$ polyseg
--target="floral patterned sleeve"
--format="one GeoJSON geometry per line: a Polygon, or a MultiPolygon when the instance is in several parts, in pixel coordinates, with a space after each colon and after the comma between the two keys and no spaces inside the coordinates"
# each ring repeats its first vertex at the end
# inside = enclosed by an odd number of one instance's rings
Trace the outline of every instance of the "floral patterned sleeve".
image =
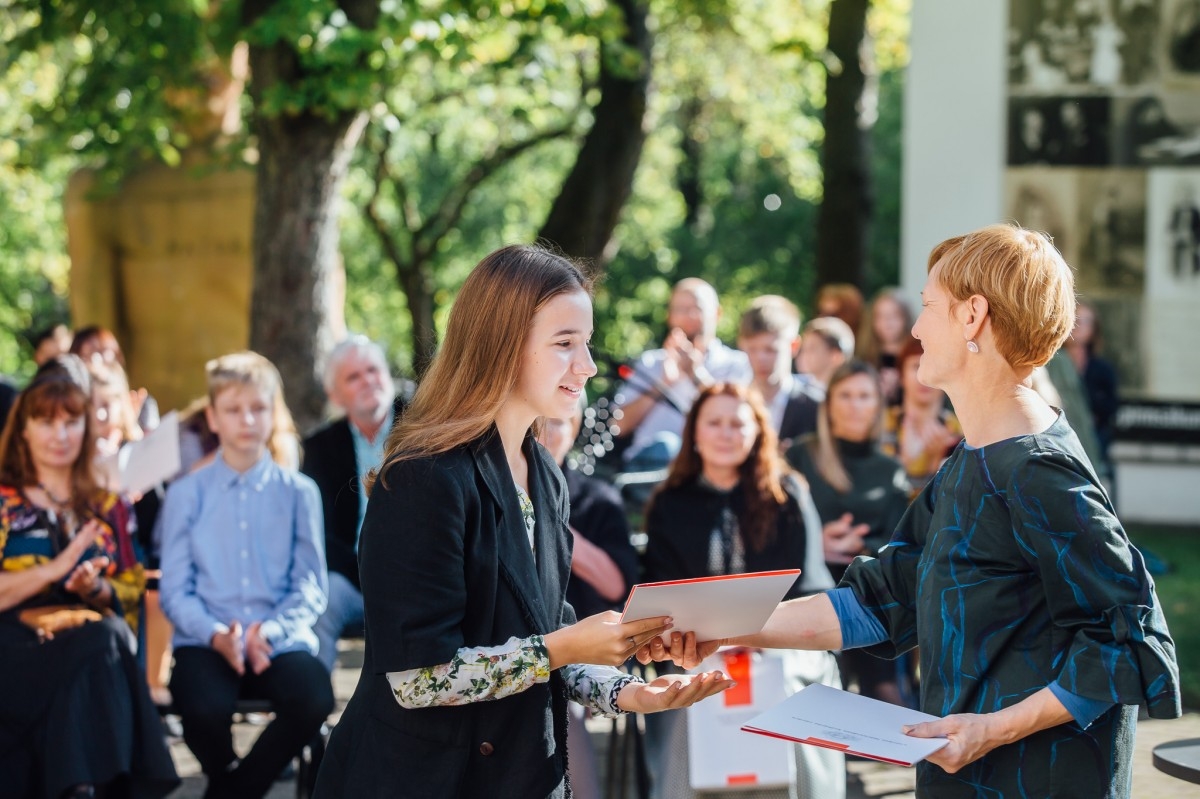
{"type": "MultiPolygon", "coordinates": [[[[396,701],[406,709],[458,705],[499,699],[522,692],[535,684],[546,682],[550,675],[549,654],[542,635],[534,635],[524,639],[511,638],[502,645],[490,647],[462,647],[449,663],[386,674],[396,701]]],[[[623,713],[617,706],[617,695],[624,686],[639,679],[611,667],[572,663],[562,670],[570,698],[610,717],[623,713]]]]}
{"type": "Polygon", "coordinates": [[[549,655],[542,636],[535,635],[524,639],[511,638],[503,644],[490,647],[464,647],[458,650],[450,662],[440,665],[387,673],[387,677],[397,702],[406,709],[466,704],[479,701],[495,700],[519,693],[538,683],[546,682],[550,677],[549,655]]]}
{"type": "Polygon", "coordinates": [[[570,698],[574,701],[608,717],[613,717],[626,713],[616,705],[618,694],[629,683],[643,683],[641,679],[612,667],[587,664],[569,664],[563,668],[563,675],[570,698]]]}

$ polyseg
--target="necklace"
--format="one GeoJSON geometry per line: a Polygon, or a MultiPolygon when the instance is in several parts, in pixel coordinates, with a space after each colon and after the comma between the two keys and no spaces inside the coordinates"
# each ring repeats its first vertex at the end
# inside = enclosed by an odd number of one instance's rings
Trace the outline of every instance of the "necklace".
{"type": "Polygon", "coordinates": [[[37,486],[46,496],[50,501],[53,504],[60,509],[66,508],[70,503],[70,496],[65,500],[59,498],[42,483],[38,481],[37,486]]]}
{"type": "Polygon", "coordinates": [[[65,500],[59,498],[42,483],[38,481],[37,486],[46,496],[53,508],[47,510],[48,515],[53,523],[58,523],[61,514],[61,526],[68,540],[73,538],[78,528],[78,520],[75,512],[70,503],[70,496],[65,500]]]}

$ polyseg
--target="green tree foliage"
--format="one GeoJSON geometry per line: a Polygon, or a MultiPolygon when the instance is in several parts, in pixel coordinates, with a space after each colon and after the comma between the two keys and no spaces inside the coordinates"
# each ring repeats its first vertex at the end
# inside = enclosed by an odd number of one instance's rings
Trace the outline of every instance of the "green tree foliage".
{"type": "MultiPolygon", "coordinates": [[[[260,81],[246,114],[288,120],[368,114],[362,145],[351,160],[338,213],[349,327],[383,341],[404,371],[412,368],[412,324],[396,263],[424,262],[438,328],[463,276],[482,254],[504,243],[531,240],[539,231],[591,124],[602,44],[620,61],[621,15],[605,0],[507,0],[503,2],[335,2],[328,0],[221,3],[217,14],[202,0],[167,0],[153,5],[109,0],[87,4],[56,0],[10,3],[8,40],[21,44],[5,64],[4,87],[17,87],[15,67],[32,54],[52,91],[22,100],[27,113],[0,118],[18,146],[14,161],[41,167],[49,211],[27,230],[50,238],[21,246],[24,253],[46,252],[64,263],[56,212],[64,169],[49,166],[63,154],[119,177],[129,165],[152,158],[169,162],[193,142],[180,110],[203,88],[204,72],[242,37],[263,50],[283,45],[294,70],[288,80],[260,81]],[[71,114],[64,111],[56,96],[77,103],[71,114]]],[[[613,258],[596,293],[597,348],[605,357],[622,360],[659,340],[670,285],[681,277],[697,274],[715,283],[725,304],[721,335],[729,340],[740,309],[757,293],[782,293],[807,308],[814,284],[813,233],[822,184],[818,158],[829,0],[651,0],[649,23],[655,38],[645,144],[631,195],[612,242],[613,258]]],[[[872,32],[882,70],[903,68],[905,0],[873,0],[872,32]]],[[[894,150],[878,147],[875,173],[892,175],[898,210],[899,82],[884,80],[880,122],[897,136],[894,150]]],[[[891,251],[872,260],[872,283],[893,281],[897,232],[877,225],[876,248],[891,251]]],[[[230,159],[256,154],[254,135],[228,144],[230,159]]],[[[14,236],[8,206],[0,205],[0,235],[14,236]]],[[[889,207],[887,180],[880,178],[880,209],[889,207]]]]}

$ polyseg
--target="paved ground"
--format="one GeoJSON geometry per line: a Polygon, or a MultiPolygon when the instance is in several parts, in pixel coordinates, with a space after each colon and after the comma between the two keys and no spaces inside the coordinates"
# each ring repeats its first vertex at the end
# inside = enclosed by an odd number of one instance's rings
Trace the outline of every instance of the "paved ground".
{"type": "MultiPolygon", "coordinates": [[[[1177,720],[1168,721],[1146,720],[1139,722],[1134,767],[1133,794],[1134,799],[1195,799],[1200,796],[1200,787],[1166,775],[1153,767],[1151,757],[1153,747],[1162,742],[1185,738],[1200,738],[1200,713],[1192,712],[1177,720]]],[[[913,770],[868,761],[848,762],[847,799],[913,799],[913,770]]],[[[361,642],[345,642],[334,677],[335,691],[341,708],[353,692],[362,660],[361,642]]],[[[181,741],[173,740],[171,750],[185,784],[172,795],[172,799],[200,799],[205,782],[193,757],[181,741]]],[[[608,744],[610,722],[590,722],[603,763],[608,744]]],[[[262,727],[251,724],[236,724],[235,733],[241,751],[248,747],[262,727]]],[[[295,783],[290,781],[277,781],[268,799],[287,799],[295,796],[295,783]]],[[[637,794],[630,788],[624,795],[633,799],[637,794]]]]}

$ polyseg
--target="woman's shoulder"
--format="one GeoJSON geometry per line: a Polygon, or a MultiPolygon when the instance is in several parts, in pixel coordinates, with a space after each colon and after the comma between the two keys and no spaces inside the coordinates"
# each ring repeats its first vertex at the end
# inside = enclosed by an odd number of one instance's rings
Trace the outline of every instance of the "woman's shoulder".
{"type": "Polygon", "coordinates": [[[461,484],[473,473],[475,466],[469,445],[461,445],[440,453],[398,458],[384,465],[379,472],[378,486],[388,491],[393,491],[400,487],[429,487],[436,483],[461,484]]]}
{"type": "Polygon", "coordinates": [[[110,513],[119,506],[121,506],[123,501],[120,495],[102,488],[96,491],[90,504],[96,512],[102,515],[110,513]]]}
{"type": "Polygon", "coordinates": [[[1055,473],[1074,481],[1099,483],[1090,461],[1079,439],[1063,414],[1060,410],[1055,421],[1043,431],[1019,436],[977,449],[972,450],[981,461],[985,461],[991,475],[1009,475],[1009,482],[1017,481],[1029,488],[1035,488],[1030,482],[1044,482],[1046,487],[1053,490],[1059,487],[1058,482],[1048,479],[1055,473]],[[1030,472],[1038,473],[1038,480],[1030,481],[1030,472]]]}
{"type": "Polygon", "coordinates": [[[809,433],[795,439],[793,444],[788,448],[785,454],[785,460],[796,469],[802,470],[813,462],[813,453],[818,444],[818,438],[816,433],[809,433]]]}

